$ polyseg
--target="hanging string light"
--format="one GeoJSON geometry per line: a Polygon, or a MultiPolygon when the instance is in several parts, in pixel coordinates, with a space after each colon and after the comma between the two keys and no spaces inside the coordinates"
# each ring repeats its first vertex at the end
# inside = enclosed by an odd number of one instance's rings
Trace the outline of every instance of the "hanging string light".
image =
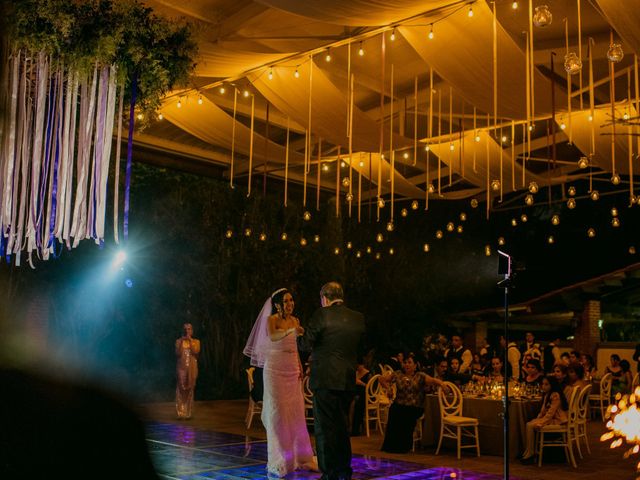
{"type": "Polygon", "coordinates": [[[533,16],[533,24],[537,27],[541,28],[550,25],[552,22],[552,13],[547,5],[541,5],[536,7],[535,8],[535,12],[533,16]]]}
{"type": "Polygon", "coordinates": [[[430,30],[428,34],[429,41],[430,40],[434,39],[433,23],[431,23],[430,26],[430,30]]]}

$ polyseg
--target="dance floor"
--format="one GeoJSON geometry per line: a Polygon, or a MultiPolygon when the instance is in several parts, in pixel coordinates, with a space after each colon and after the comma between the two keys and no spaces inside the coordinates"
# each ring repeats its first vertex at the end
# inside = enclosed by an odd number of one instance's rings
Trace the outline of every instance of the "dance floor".
{"type": "MultiPolygon", "coordinates": [[[[267,447],[265,439],[213,431],[192,426],[187,423],[179,424],[174,423],[148,422],[146,426],[147,430],[147,441],[154,466],[162,479],[196,480],[201,479],[223,479],[227,480],[268,478],[266,472],[267,447]]],[[[372,456],[354,455],[352,465],[354,471],[353,480],[387,479],[404,480],[452,480],[499,480],[501,475],[471,472],[447,467],[425,468],[425,465],[405,461],[385,459],[372,456]]],[[[316,472],[295,472],[285,478],[290,479],[318,479],[321,475],[316,472]]]]}

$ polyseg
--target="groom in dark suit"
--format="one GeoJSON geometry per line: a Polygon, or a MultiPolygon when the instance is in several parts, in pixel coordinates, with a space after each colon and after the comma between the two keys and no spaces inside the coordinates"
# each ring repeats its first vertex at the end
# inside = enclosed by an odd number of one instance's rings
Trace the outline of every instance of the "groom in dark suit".
{"type": "Polygon", "coordinates": [[[356,390],[356,370],[358,354],[362,351],[365,326],[363,315],[346,307],[344,303],[342,286],[336,282],[329,282],[323,286],[320,293],[322,307],[314,312],[302,341],[306,350],[311,349],[311,362],[310,387],[313,392],[314,430],[319,467],[323,474],[321,480],[350,480],[352,475],[351,462],[351,449],[348,418],[350,405],[356,390]]]}

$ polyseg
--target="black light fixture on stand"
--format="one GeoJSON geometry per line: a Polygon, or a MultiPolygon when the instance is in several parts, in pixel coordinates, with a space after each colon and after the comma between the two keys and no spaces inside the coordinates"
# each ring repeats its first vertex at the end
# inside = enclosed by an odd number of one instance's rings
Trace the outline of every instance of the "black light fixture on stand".
{"type": "Polygon", "coordinates": [[[509,302],[508,298],[509,290],[512,285],[513,278],[512,265],[512,257],[506,253],[498,250],[499,257],[498,272],[504,278],[496,284],[504,290],[504,329],[503,333],[505,344],[503,351],[503,382],[504,386],[503,403],[503,440],[504,444],[503,457],[503,479],[509,480],[509,390],[508,361],[509,339],[509,302]]]}

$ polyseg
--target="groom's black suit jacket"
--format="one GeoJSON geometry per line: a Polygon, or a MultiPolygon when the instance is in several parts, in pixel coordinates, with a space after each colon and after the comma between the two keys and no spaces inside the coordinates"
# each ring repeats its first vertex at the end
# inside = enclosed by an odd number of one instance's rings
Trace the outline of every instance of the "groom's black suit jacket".
{"type": "Polygon", "coordinates": [[[302,341],[304,350],[311,350],[311,363],[310,386],[311,390],[322,389],[345,391],[355,391],[355,373],[358,357],[362,352],[365,329],[364,318],[362,314],[348,308],[341,303],[336,303],[330,306],[318,308],[312,316],[302,341]]]}

